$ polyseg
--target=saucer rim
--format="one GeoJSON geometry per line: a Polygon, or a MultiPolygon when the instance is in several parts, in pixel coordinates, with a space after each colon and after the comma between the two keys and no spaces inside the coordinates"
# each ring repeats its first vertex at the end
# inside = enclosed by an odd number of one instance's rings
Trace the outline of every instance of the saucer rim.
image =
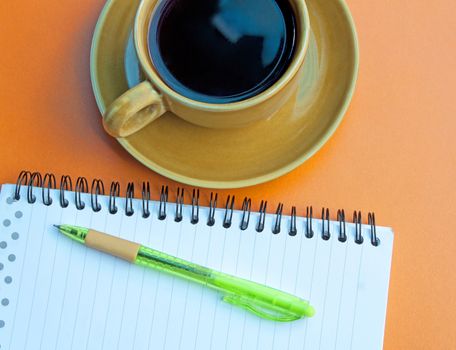
{"type": "MultiPolygon", "coordinates": [[[[249,187],[274,180],[294,170],[316,154],[326,143],[336,131],[343,119],[348,109],[353,97],[359,73],[359,43],[355,24],[349,8],[345,0],[336,0],[341,7],[346,18],[352,36],[353,44],[353,74],[351,78],[349,86],[346,90],[346,95],[342,104],[334,118],[333,123],[328,127],[326,131],[312,147],[295,160],[276,170],[263,175],[240,180],[222,181],[203,180],[198,178],[183,175],[169,170],[146,158],[129,143],[127,139],[120,138],[116,139],[127,152],[146,167],[156,172],[161,175],[181,183],[205,188],[224,189],[249,187]]],[[[107,0],[99,16],[94,30],[90,53],[90,75],[92,88],[98,108],[102,116],[106,108],[102,98],[97,76],[97,53],[103,26],[108,16],[110,9],[114,2],[120,0],[107,0]]]]}

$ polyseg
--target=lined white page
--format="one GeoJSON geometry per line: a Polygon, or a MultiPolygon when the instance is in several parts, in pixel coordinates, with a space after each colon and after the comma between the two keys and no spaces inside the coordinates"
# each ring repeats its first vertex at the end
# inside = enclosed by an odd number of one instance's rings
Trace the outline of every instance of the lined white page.
{"type": "Polygon", "coordinates": [[[41,189],[33,188],[37,201],[33,205],[26,202],[26,188],[21,188],[21,200],[12,201],[15,185],[3,185],[0,196],[0,349],[271,349],[382,349],[393,238],[391,229],[378,227],[377,234],[381,243],[377,248],[370,244],[370,228],[363,225],[364,244],[355,244],[355,225],[347,224],[348,241],[344,243],[338,241],[339,223],[330,223],[331,238],[326,241],[321,238],[321,221],[314,220],[314,238],[305,238],[305,218],[297,218],[298,236],[288,236],[290,217],[282,218],[282,230],[278,235],[270,232],[276,216],[267,214],[264,232],[259,233],[254,229],[260,214],[252,213],[248,230],[240,230],[241,212],[234,211],[232,226],[227,229],[222,227],[224,209],[216,210],[214,227],[207,226],[208,208],[200,208],[200,223],[190,224],[191,207],[184,206],[182,222],[174,222],[175,204],[167,204],[167,219],[158,220],[158,203],[150,202],[151,217],[143,218],[141,200],[133,200],[134,215],[125,216],[125,199],[117,199],[118,213],[108,213],[108,197],[98,196],[102,209],[95,213],[90,206],[90,194],[81,194],[86,207],[82,210],[75,209],[73,192],[65,192],[70,206],[61,209],[58,190],[51,190],[52,205],[46,207],[41,200],[41,189]],[[88,227],[125,238],[199,264],[289,292],[309,301],[317,309],[314,317],[286,323],[264,320],[244,310],[223,302],[220,293],[180,278],[137,266],[88,248],[59,234],[53,225],[62,223],[88,227]]]}

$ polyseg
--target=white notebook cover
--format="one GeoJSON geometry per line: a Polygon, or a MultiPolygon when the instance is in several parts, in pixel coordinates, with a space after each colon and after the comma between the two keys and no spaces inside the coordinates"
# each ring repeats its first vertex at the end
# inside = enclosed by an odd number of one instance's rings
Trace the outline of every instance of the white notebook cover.
{"type": "Polygon", "coordinates": [[[370,243],[370,227],[363,225],[364,244],[355,244],[355,225],[346,223],[348,239],[344,244],[338,240],[339,222],[330,222],[331,238],[326,241],[321,238],[321,221],[313,219],[314,237],[309,239],[304,236],[306,219],[297,217],[298,234],[293,237],[287,234],[290,218],[285,215],[282,220],[283,232],[272,234],[274,215],[266,215],[265,231],[258,233],[254,228],[260,214],[252,213],[248,230],[240,231],[241,212],[234,211],[232,226],[227,229],[222,227],[224,209],[216,209],[214,227],[207,226],[208,208],[200,208],[200,223],[190,224],[191,207],[183,206],[183,222],[174,222],[175,204],[168,204],[168,217],[164,220],[157,220],[158,202],[151,202],[150,218],[142,218],[142,200],[133,200],[134,215],[125,216],[124,199],[117,199],[118,214],[108,214],[108,197],[100,196],[101,211],[95,212],[90,208],[90,194],[81,194],[86,208],[78,211],[74,204],[74,194],[68,191],[65,196],[70,202],[67,208],[60,208],[58,190],[51,190],[52,205],[42,204],[40,187],[32,189],[37,199],[33,205],[27,202],[26,185],[21,190],[21,200],[13,201],[15,185],[3,185],[0,194],[0,349],[213,349],[346,349],[373,350],[382,349],[393,239],[392,229],[381,227],[376,228],[380,244],[377,248],[370,243]],[[53,225],[62,223],[88,227],[125,238],[199,264],[289,292],[310,301],[317,311],[315,317],[287,323],[279,323],[263,319],[222,301],[219,293],[190,282],[131,264],[83,246],[59,234],[53,225]]]}

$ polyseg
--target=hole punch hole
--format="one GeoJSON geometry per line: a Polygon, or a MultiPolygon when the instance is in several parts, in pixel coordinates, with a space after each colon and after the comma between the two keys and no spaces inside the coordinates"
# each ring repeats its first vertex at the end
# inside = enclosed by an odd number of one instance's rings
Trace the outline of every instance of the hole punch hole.
{"type": "Polygon", "coordinates": [[[14,201],[14,198],[10,197],[9,196],[6,200],[6,203],[11,205],[14,201]]]}
{"type": "Polygon", "coordinates": [[[360,238],[356,239],[355,238],[355,243],[359,245],[363,244],[364,240],[365,239],[361,236],[360,238]]]}
{"type": "Polygon", "coordinates": [[[19,234],[17,232],[13,232],[11,235],[11,238],[14,240],[18,240],[19,238],[19,234]]]}
{"type": "Polygon", "coordinates": [[[15,217],[19,219],[22,218],[23,214],[22,211],[16,211],[15,213],[15,217]]]}
{"type": "Polygon", "coordinates": [[[11,225],[11,221],[9,219],[5,219],[3,222],[3,224],[5,227],[9,227],[11,225]]]}
{"type": "Polygon", "coordinates": [[[0,247],[1,249],[5,249],[7,246],[7,242],[3,241],[1,242],[0,243],[0,247]]]}
{"type": "Polygon", "coordinates": [[[347,241],[347,237],[345,235],[344,237],[340,237],[338,238],[339,242],[345,243],[347,241]]]}

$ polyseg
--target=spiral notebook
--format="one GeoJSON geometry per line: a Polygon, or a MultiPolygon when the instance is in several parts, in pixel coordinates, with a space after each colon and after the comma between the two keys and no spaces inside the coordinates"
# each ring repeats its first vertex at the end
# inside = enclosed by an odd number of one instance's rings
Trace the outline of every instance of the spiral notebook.
{"type": "Polygon", "coordinates": [[[120,187],[114,182],[105,196],[103,183],[96,179],[90,189],[85,178],[78,178],[73,189],[70,177],[63,177],[59,186],[52,175],[22,173],[17,183],[2,185],[0,198],[0,349],[315,349],[382,349],[393,238],[392,229],[375,225],[374,217],[369,215],[369,225],[361,224],[361,215],[357,213],[354,223],[349,223],[340,210],[335,221],[329,221],[330,213],[324,210],[323,220],[314,218],[309,207],[303,218],[293,208],[289,217],[281,205],[276,214],[268,214],[263,201],[260,213],[251,211],[250,200],[245,200],[241,210],[232,210],[237,205],[232,197],[215,202],[215,195],[204,207],[197,191],[190,193],[191,205],[183,204],[182,190],[174,199],[164,187],[159,201],[151,201],[148,184],[144,183],[138,199],[134,199],[134,185],[129,184],[125,198],[119,197],[120,187]],[[59,234],[52,225],[62,223],[84,226],[126,238],[208,267],[274,287],[289,292],[309,301],[316,308],[316,315],[312,318],[286,323],[265,320],[222,301],[219,293],[171,276],[136,266],[75,243],[59,234]]]}

